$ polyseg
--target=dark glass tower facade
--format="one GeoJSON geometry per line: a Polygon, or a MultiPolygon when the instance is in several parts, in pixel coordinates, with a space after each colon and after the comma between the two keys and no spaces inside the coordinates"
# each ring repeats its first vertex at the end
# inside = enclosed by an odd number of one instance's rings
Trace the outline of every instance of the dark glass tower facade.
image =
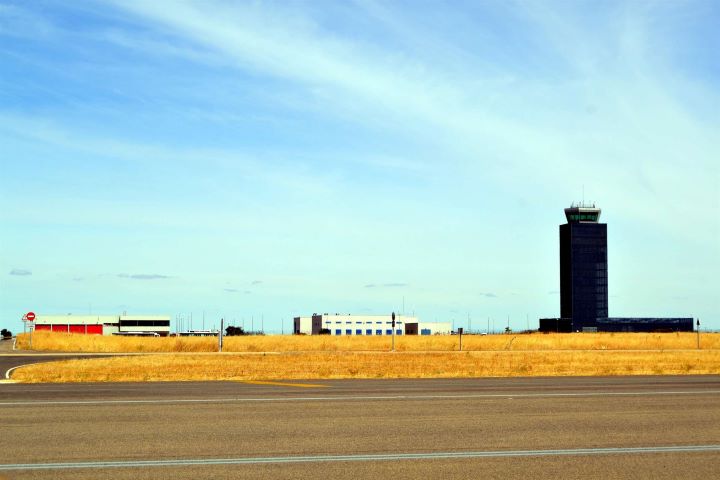
{"type": "Polygon", "coordinates": [[[608,273],[607,250],[607,224],[598,223],[601,211],[598,207],[574,206],[564,210],[568,222],[560,226],[560,288],[561,318],[570,320],[572,331],[595,330],[598,326],[598,320],[608,318],[608,273]]]}

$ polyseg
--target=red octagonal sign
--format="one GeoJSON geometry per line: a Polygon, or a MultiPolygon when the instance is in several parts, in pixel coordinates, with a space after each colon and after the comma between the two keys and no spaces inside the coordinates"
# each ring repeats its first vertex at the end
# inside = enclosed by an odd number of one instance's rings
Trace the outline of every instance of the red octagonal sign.
{"type": "Polygon", "coordinates": [[[36,317],[36,316],[34,312],[28,312],[26,315],[26,319],[29,321],[34,321],[36,317]]]}

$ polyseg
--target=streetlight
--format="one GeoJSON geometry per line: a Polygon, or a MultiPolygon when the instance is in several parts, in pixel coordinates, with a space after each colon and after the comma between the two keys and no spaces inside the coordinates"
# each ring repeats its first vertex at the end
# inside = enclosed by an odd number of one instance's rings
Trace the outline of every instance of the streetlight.
{"type": "Polygon", "coordinates": [[[395,350],[395,312],[393,312],[392,316],[393,322],[392,324],[393,328],[393,353],[395,350]]]}
{"type": "Polygon", "coordinates": [[[221,318],[219,335],[218,336],[218,351],[221,353],[223,349],[223,343],[224,323],[224,318],[221,318]]]}

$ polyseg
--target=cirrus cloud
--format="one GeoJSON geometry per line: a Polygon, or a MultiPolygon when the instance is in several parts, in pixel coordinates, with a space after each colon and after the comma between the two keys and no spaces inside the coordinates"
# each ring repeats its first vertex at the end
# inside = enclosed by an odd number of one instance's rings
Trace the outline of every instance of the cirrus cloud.
{"type": "Polygon", "coordinates": [[[125,273],[116,275],[120,278],[125,278],[135,280],[159,280],[173,278],[167,275],[157,274],[123,274],[125,273]]]}
{"type": "Polygon", "coordinates": [[[12,269],[9,273],[9,275],[18,276],[29,276],[33,274],[30,270],[22,269],[12,269]]]}

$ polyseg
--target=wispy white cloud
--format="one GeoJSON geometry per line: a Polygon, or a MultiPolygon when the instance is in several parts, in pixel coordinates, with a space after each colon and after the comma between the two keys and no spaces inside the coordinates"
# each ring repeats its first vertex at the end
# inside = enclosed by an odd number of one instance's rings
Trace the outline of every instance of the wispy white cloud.
{"type": "Polygon", "coordinates": [[[125,278],[133,280],[161,280],[173,278],[171,276],[159,274],[125,274],[123,273],[116,276],[120,278],[125,278]]]}
{"type": "Polygon", "coordinates": [[[25,269],[21,269],[13,268],[15,269],[10,270],[9,275],[16,276],[28,276],[32,275],[32,271],[25,269]]]}
{"type": "MultiPolygon", "coordinates": [[[[328,110],[347,109],[376,125],[388,123],[396,129],[404,119],[413,118],[413,123],[403,125],[413,131],[440,127],[454,130],[460,135],[473,134],[482,138],[495,137],[512,144],[514,132],[533,136],[532,130],[486,109],[475,111],[476,102],[468,102],[468,94],[454,87],[457,78],[444,78],[441,72],[397,53],[384,50],[381,46],[366,42],[352,42],[326,33],[310,18],[291,8],[278,6],[266,9],[259,6],[219,4],[209,10],[205,4],[190,3],[174,4],[174,8],[167,8],[160,3],[135,2],[121,5],[152,24],[171,29],[183,38],[212,49],[236,60],[239,67],[298,82],[328,110]],[[331,103],[322,102],[324,98],[332,99],[331,103]],[[388,113],[395,118],[386,119],[388,113]]],[[[443,137],[448,132],[438,132],[443,137]]]]}
{"type": "MultiPolygon", "coordinates": [[[[677,94],[685,82],[668,91],[661,75],[670,69],[660,57],[649,62],[651,48],[644,45],[662,39],[645,19],[649,12],[630,8],[612,8],[597,18],[571,6],[524,4],[503,10],[533,28],[525,42],[547,58],[556,57],[550,71],[541,61],[517,71],[515,65],[494,66],[493,77],[500,73],[509,81],[484,88],[479,95],[468,89],[474,81],[463,75],[446,76],[441,58],[422,59],[406,57],[402,51],[388,51],[366,38],[359,42],[331,33],[304,12],[286,5],[208,5],[193,2],[173,3],[173,9],[160,2],[134,2],[120,5],[154,28],[168,29],[182,39],[236,61],[238,67],[298,83],[329,111],[352,111],[357,121],[423,134],[453,151],[442,163],[483,175],[510,188],[528,184],[522,173],[532,172],[533,186],[546,191],[568,190],[568,170],[579,172],[601,197],[608,198],[604,185],[612,183],[621,187],[612,191],[611,207],[624,205],[623,214],[658,223],[668,230],[681,221],[686,227],[700,219],[690,206],[717,189],[709,179],[677,165],[676,158],[683,150],[702,171],[717,174],[712,159],[717,152],[714,132],[718,124],[704,124],[685,107],[677,94]],[[680,214],[669,221],[659,216],[647,219],[647,207],[666,201],[661,192],[678,185],[690,195],[680,214]],[[650,193],[644,199],[631,195],[640,176],[650,193]],[[672,141],[679,136],[687,140],[679,144],[672,141]]],[[[398,13],[369,4],[366,9],[392,27],[390,31],[412,37],[398,13]]],[[[663,206],[677,208],[677,200],[663,206]]],[[[718,94],[709,92],[715,101],[718,94]]]]}
{"type": "Polygon", "coordinates": [[[52,33],[56,30],[51,22],[48,21],[45,17],[18,5],[8,4],[4,4],[0,6],[0,35],[3,35],[22,38],[30,38],[43,37],[52,33]]]}
{"type": "Polygon", "coordinates": [[[409,285],[408,283],[400,282],[393,282],[389,283],[375,284],[373,283],[364,285],[364,288],[397,288],[408,287],[409,285]]]}

